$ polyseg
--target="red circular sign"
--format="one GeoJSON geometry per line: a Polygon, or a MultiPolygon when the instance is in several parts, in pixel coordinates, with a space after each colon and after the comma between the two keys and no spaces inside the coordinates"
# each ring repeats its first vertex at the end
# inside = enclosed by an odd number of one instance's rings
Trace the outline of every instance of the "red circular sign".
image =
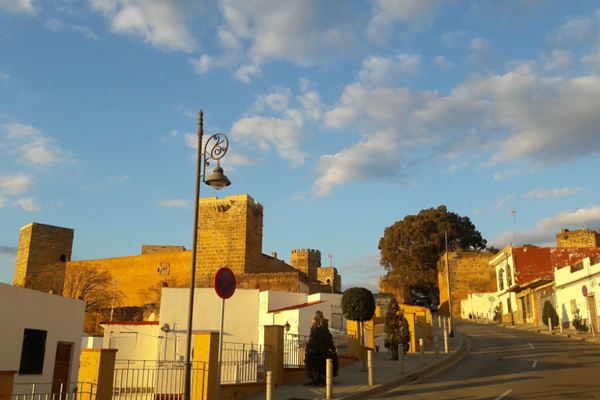
{"type": "Polygon", "coordinates": [[[582,287],[582,293],[584,297],[587,297],[588,293],[587,287],[584,284],[582,287]]]}
{"type": "Polygon", "coordinates": [[[214,287],[216,292],[218,296],[224,299],[228,299],[234,294],[236,287],[236,281],[234,273],[227,267],[223,267],[215,274],[214,283],[214,287]]]}

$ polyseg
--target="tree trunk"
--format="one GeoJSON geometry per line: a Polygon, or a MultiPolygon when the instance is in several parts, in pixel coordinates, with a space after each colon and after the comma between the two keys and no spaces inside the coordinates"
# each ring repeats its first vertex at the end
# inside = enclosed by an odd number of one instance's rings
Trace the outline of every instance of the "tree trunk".
{"type": "Polygon", "coordinates": [[[367,371],[367,361],[365,344],[364,337],[364,321],[360,321],[360,325],[359,332],[361,340],[362,361],[363,363],[363,371],[367,371]]]}

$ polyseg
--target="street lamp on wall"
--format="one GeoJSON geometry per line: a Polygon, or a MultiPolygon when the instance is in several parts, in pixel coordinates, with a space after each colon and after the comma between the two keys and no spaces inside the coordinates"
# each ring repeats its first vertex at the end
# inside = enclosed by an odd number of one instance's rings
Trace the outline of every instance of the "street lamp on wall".
{"type": "Polygon", "coordinates": [[[229,145],[227,136],[221,133],[212,134],[207,140],[202,148],[203,130],[203,113],[201,109],[199,114],[198,131],[196,185],[193,239],[191,274],[188,315],[187,328],[186,361],[184,388],[184,400],[191,400],[191,369],[192,371],[191,350],[194,297],[194,293],[196,273],[196,268],[198,229],[198,222],[200,191],[200,182],[204,182],[218,191],[231,184],[220,165],[220,160],[227,152],[229,145]],[[210,176],[206,179],[206,167],[209,166],[211,161],[216,161],[217,165],[210,176]]]}

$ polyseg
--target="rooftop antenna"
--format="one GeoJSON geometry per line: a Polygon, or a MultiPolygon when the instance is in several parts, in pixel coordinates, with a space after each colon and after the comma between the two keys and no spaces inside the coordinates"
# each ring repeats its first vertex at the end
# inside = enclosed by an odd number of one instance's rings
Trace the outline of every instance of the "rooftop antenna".
{"type": "Polygon", "coordinates": [[[331,268],[333,266],[332,261],[332,254],[329,253],[325,256],[330,259],[330,266],[331,268]]]}
{"type": "Polygon", "coordinates": [[[170,263],[168,262],[162,262],[160,263],[161,267],[158,268],[158,272],[160,276],[164,275],[164,280],[165,284],[167,281],[167,277],[170,273],[170,263]]]}
{"type": "Polygon", "coordinates": [[[513,215],[514,217],[514,244],[516,247],[516,216],[517,214],[515,210],[511,210],[508,214],[509,215],[513,215]]]}

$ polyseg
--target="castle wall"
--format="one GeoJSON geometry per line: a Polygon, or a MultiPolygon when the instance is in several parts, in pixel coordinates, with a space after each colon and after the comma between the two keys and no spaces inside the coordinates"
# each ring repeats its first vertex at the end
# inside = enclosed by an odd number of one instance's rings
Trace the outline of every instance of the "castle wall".
{"type": "Polygon", "coordinates": [[[45,265],[62,261],[70,261],[71,257],[74,233],[73,229],[64,228],[36,223],[32,223],[21,228],[15,271],[14,282],[14,286],[20,286],[27,287],[45,265]]]}
{"type": "Polygon", "coordinates": [[[142,250],[141,254],[144,255],[148,254],[165,253],[175,252],[182,251],[186,251],[186,247],[182,246],[156,245],[142,245],[142,250]]]}
{"type": "Polygon", "coordinates": [[[211,282],[216,272],[223,267],[228,267],[236,274],[259,273],[262,257],[263,207],[247,195],[226,196],[228,197],[220,200],[215,197],[201,198],[199,205],[197,270],[198,280],[202,282],[211,282]]]}
{"type": "Polygon", "coordinates": [[[138,292],[145,291],[163,281],[164,281],[164,275],[161,276],[158,271],[162,263],[167,262],[170,264],[170,273],[167,277],[167,282],[180,281],[189,282],[192,256],[192,251],[186,251],[184,252],[176,252],[152,254],[125,257],[101,259],[96,260],[74,261],[67,263],[67,269],[75,268],[79,268],[83,265],[91,263],[109,271],[114,279],[118,280],[117,289],[124,293],[126,297],[121,306],[142,306],[150,301],[138,292]]]}
{"type": "MultiPolygon", "coordinates": [[[[407,299],[404,298],[403,286],[402,277],[399,275],[392,275],[389,273],[380,279],[379,286],[379,294],[389,294],[394,295],[399,303],[407,304],[407,299]]],[[[441,282],[440,285],[441,288],[441,282]]]]}
{"type": "Polygon", "coordinates": [[[274,291],[293,292],[310,294],[310,283],[305,275],[297,271],[296,272],[286,273],[259,273],[236,275],[237,288],[252,289],[258,289],[261,291],[265,291],[269,290],[274,291]]]}
{"type": "Polygon", "coordinates": [[[300,249],[298,250],[293,250],[291,254],[291,261],[290,263],[292,267],[303,272],[308,276],[310,280],[318,280],[318,270],[321,266],[321,255],[320,251],[311,249],[300,249]]]}
{"type": "Polygon", "coordinates": [[[569,231],[568,229],[563,229],[561,233],[556,234],[557,242],[557,247],[561,248],[570,247],[579,247],[577,248],[586,247],[600,247],[600,233],[589,229],[581,229],[573,231],[569,231]]]}
{"type": "Polygon", "coordinates": [[[337,271],[336,267],[322,267],[317,269],[317,280],[323,284],[333,286],[334,292],[341,293],[341,278],[337,271]]]}
{"type": "Polygon", "coordinates": [[[448,278],[446,272],[446,254],[442,255],[438,264],[438,280],[440,295],[440,304],[438,312],[442,315],[448,315],[449,307],[449,288],[452,292],[452,315],[459,318],[461,314],[461,301],[467,298],[470,293],[493,293],[497,291],[496,276],[496,271],[494,267],[489,266],[489,261],[495,257],[495,254],[484,252],[480,253],[476,252],[453,252],[448,254],[449,261],[450,285],[448,283],[448,278]]]}

